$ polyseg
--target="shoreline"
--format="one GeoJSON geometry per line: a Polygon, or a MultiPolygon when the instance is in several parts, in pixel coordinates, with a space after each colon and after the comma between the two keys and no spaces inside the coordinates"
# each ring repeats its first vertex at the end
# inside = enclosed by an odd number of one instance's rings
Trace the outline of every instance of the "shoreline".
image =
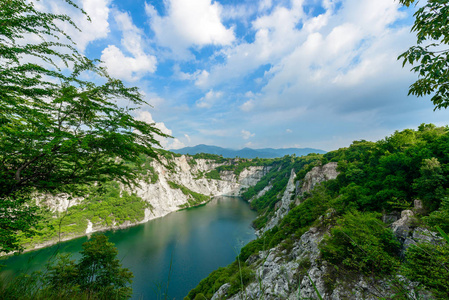
{"type": "Polygon", "coordinates": [[[116,226],[93,229],[91,232],[82,234],[76,234],[69,237],[67,236],[63,238],[56,240],[50,240],[43,243],[37,244],[31,248],[26,248],[18,254],[18,251],[14,251],[9,253],[0,253],[0,261],[8,258],[12,256],[35,251],[38,250],[56,245],[64,242],[91,235],[95,233],[107,231],[112,230],[120,230],[125,229],[146,223],[153,220],[164,217],[172,213],[179,211],[186,210],[202,206],[207,204],[212,201],[216,197],[228,197],[237,198],[241,196],[229,195],[218,195],[212,197],[208,200],[193,206],[186,208],[180,208],[166,213],[162,215],[146,219],[133,223],[129,223],[116,226]]]}

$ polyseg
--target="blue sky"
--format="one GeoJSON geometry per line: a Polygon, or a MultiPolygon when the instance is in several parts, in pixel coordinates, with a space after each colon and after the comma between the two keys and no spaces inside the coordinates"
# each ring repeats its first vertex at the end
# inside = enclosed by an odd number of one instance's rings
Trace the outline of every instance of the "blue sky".
{"type": "Polygon", "coordinates": [[[160,129],[176,138],[161,142],[168,149],[196,145],[201,143],[231,148],[251,147],[256,148],[312,147],[331,150],[347,146],[355,139],[377,140],[403,128],[415,128],[422,123],[448,124],[449,111],[434,111],[428,98],[407,97],[408,86],[417,78],[396,57],[416,42],[410,30],[414,8],[404,9],[394,0],[273,0],[247,1],[225,0],[146,0],[80,0],[80,4],[92,19],[90,23],[80,14],[54,0],[45,0],[38,4],[53,10],[70,14],[84,32],[72,34],[79,50],[91,58],[100,58],[111,75],[124,81],[127,85],[139,87],[152,107],[146,105],[136,112],[136,118],[155,123],[160,129]]]}

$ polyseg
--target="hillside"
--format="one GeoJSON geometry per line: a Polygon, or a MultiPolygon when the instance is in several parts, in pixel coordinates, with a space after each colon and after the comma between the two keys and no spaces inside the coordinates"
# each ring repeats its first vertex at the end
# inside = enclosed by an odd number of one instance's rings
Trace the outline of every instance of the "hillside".
{"type": "Polygon", "coordinates": [[[259,231],[259,238],[244,246],[233,264],[213,272],[188,294],[186,299],[316,299],[319,295],[325,299],[446,299],[449,295],[449,273],[446,266],[449,262],[449,247],[438,232],[439,228],[449,233],[449,128],[423,124],[416,130],[403,130],[377,142],[356,141],[350,147],[320,155],[299,158],[287,157],[282,160],[282,167],[270,170],[255,186],[250,188],[242,195],[260,215],[253,225],[259,231]]]}
{"type": "Polygon", "coordinates": [[[226,158],[233,158],[237,157],[250,159],[257,158],[278,158],[282,157],[286,155],[293,155],[300,156],[307,155],[311,153],[323,154],[327,152],[319,149],[307,148],[283,148],[279,149],[267,148],[257,149],[245,148],[238,150],[230,149],[214,146],[201,144],[193,147],[187,147],[170,151],[175,153],[193,155],[201,153],[205,153],[209,154],[220,155],[226,158]]]}
{"type": "Polygon", "coordinates": [[[63,189],[51,194],[35,194],[34,200],[40,208],[42,218],[31,236],[19,232],[19,242],[25,249],[30,250],[50,245],[62,240],[67,240],[94,232],[118,228],[124,228],[164,216],[174,211],[200,205],[209,201],[212,197],[221,195],[236,196],[255,184],[276,164],[276,160],[262,160],[228,159],[214,155],[201,154],[193,156],[178,155],[167,151],[159,150],[159,160],[142,155],[138,164],[128,164],[140,173],[139,179],[134,186],[126,187],[118,182],[112,181],[93,186],[79,185],[76,194],[67,194],[63,189]]]}
{"type": "Polygon", "coordinates": [[[349,147],[323,154],[310,154],[306,156],[286,156],[274,159],[227,159],[220,156],[205,153],[189,156],[160,151],[159,160],[142,156],[140,162],[130,165],[141,173],[138,184],[129,188],[115,182],[90,187],[81,185],[78,194],[69,196],[62,191],[54,195],[37,195],[36,199],[45,213],[33,236],[21,236],[20,241],[27,249],[55,243],[59,238],[67,239],[101,230],[126,227],[166,215],[170,212],[205,203],[214,195],[240,195],[260,214],[253,224],[259,237],[243,247],[235,262],[228,266],[214,271],[189,293],[186,299],[281,299],[316,298],[319,293],[324,299],[434,299],[448,299],[449,273],[446,267],[449,262],[449,247],[438,230],[449,231],[449,128],[423,124],[416,130],[403,130],[377,142],[356,141],[349,147]]]}

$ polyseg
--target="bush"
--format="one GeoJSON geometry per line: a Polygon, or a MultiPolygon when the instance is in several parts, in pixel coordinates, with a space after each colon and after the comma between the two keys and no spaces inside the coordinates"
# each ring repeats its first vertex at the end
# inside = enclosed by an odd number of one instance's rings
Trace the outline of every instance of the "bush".
{"type": "Polygon", "coordinates": [[[412,281],[419,282],[432,292],[437,299],[449,299],[449,248],[448,244],[435,246],[427,243],[411,246],[406,253],[406,260],[402,268],[402,271],[405,276],[412,281]]]}
{"type": "Polygon", "coordinates": [[[355,211],[346,214],[336,222],[339,224],[331,229],[331,235],[324,238],[319,246],[323,259],[338,267],[359,273],[360,272],[366,275],[384,275],[391,274],[396,271],[399,265],[399,253],[400,245],[393,233],[384,223],[379,220],[380,214],[374,213],[362,213],[355,211]]]}

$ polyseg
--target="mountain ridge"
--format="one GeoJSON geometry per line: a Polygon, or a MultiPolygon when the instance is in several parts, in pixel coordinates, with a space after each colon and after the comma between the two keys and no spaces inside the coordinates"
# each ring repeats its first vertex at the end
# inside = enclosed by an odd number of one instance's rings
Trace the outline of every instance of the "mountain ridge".
{"type": "Polygon", "coordinates": [[[193,155],[201,153],[206,153],[210,154],[221,155],[226,158],[233,158],[237,157],[244,158],[275,158],[282,157],[286,155],[292,155],[301,156],[306,155],[310,153],[316,153],[323,154],[327,152],[321,149],[307,148],[265,148],[255,149],[247,147],[238,150],[234,149],[219,147],[210,145],[201,144],[191,147],[186,147],[179,149],[171,149],[170,151],[175,153],[182,154],[186,154],[193,155]]]}

